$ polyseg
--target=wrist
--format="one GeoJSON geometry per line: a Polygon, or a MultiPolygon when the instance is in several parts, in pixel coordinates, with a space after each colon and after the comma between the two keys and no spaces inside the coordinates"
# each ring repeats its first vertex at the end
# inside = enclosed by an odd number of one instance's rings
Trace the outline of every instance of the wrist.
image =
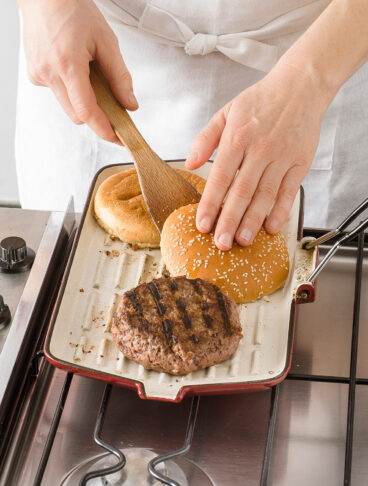
{"type": "Polygon", "coordinates": [[[287,81],[293,91],[297,93],[302,93],[308,96],[310,100],[321,113],[322,117],[323,116],[339,90],[341,84],[335,83],[330,83],[321,70],[311,61],[299,55],[297,56],[287,52],[278,62],[269,74],[272,77],[276,76],[287,81]]]}
{"type": "Polygon", "coordinates": [[[43,9],[49,8],[51,4],[51,6],[59,6],[57,5],[64,6],[68,3],[71,4],[77,4],[78,0],[43,0],[17,0],[17,2],[18,6],[22,13],[25,10],[29,7],[32,11],[33,10],[38,6],[43,9]]]}

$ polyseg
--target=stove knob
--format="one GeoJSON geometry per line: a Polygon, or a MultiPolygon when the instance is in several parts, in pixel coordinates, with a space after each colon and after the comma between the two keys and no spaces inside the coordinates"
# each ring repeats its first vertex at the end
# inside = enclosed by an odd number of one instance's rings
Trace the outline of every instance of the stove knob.
{"type": "Polygon", "coordinates": [[[8,306],[4,303],[3,297],[0,294],[0,330],[4,328],[10,323],[11,317],[10,311],[8,306]]]}
{"type": "Polygon", "coordinates": [[[12,265],[13,264],[21,262],[25,259],[27,255],[27,251],[26,242],[22,238],[13,236],[3,239],[0,244],[0,259],[4,262],[12,265]]]}
{"type": "Polygon", "coordinates": [[[26,242],[22,238],[13,236],[3,239],[0,243],[0,272],[11,273],[17,273],[26,271],[30,269],[33,263],[35,256],[34,251],[26,246],[26,242]]]}

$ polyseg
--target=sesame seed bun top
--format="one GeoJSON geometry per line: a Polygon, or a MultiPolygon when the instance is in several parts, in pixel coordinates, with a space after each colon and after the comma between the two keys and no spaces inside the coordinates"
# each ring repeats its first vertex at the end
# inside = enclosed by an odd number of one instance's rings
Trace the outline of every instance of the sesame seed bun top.
{"type": "Polygon", "coordinates": [[[289,256],[285,240],[281,232],[274,235],[267,234],[262,228],[251,246],[243,247],[235,243],[231,249],[227,251],[220,250],[215,246],[213,233],[203,234],[198,231],[195,225],[195,218],[198,204],[192,204],[180,208],[172,213],[165,222],[161,237],[161,253],[166,266],[172,276],[184,275],[190,278],[199,278],[206,279],[218,286],[220,289],[239,303],[250,302],[269,294],[284,285],[289,269],[289,256]]]}

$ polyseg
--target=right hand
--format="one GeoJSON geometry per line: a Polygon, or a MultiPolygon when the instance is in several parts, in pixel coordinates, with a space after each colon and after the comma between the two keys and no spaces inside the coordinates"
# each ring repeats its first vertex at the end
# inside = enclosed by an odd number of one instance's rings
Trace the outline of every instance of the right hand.
{"type": "Polygon", "coordinates": [[[115,96],[124,107],[130,110],[136,110],[138,106],[133,90],[131,77],[120,52],[117,38],[92,0],[18,0],[24,21],[24,42],[29,78],[33,84],[50,87],[64,110],[74,123],[80,124],[85,123],[102,138],[111,142],[119,142],[106,116],[97,104],[89,77],[89,61],[96,60],[108,81],[115,96]]]}

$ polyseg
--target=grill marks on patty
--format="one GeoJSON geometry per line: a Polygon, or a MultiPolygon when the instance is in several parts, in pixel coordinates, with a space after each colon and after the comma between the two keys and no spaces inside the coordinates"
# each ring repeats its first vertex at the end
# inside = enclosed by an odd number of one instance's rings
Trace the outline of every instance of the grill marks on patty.
{"type": "Polygon", "coordinates": [[[160,302],[161,296],[160,291],[155,281],[153,281],[146,284],[146,285],[155,301],[157,310],[160,316],[164,315],[166,311],[166,309],[165,305],[160,302]]]}
{"type": "MultiPolygon", "coordinates": [[[[206,312],[209,310],[209,306],[207,302],[203,301],[201,306],[202,312],[202,316],[206,326],[211,329],[213,325],[213,318],[206,312]]],[[[189,280],[193,287],[195,291],[199,296],[203,296],[203,290],[199,284],[200,279],[192,279],[190,280],[189,280]]],[[[226,318],[228,321],[228,316],[226,318]]]]}
{"type": "Polygon", "coordinates": [[[136,293],[134,289],[133,289],[129,291],[125,293],[125,294],[132,303],[137,312],[141,315],[143,315],[143,310],[136,293]]]}
{"type": "Polygon", "coordinates": [[[213,320],[213,318],[206,312],[209,310],[209,306],[207,302],[203,302],[201,306],[202,314],[203,318],[205,323],[208,328],[212,328],[213,320]]]}
{"type": "MultiPolygon", "coordinates": [[[[155,302],[157,311],[160,317],[163,317],[166,311],[166,307],[160,300],[162,297],[158,286],[155,280],[146,284],[142,285],[146,285],[152,296],[155,302]]],[[[172,330],[173,324],[171,320],[163,318],[162,321],[162,329],[164,334],[167,341],[171,341],[173,336],[172,335],[172,330]]]]}
{"type": "Polygon", "coordinates": [[[189,279],[189,281],[193,287],[196,293],[201,296],[203,295],[203,291],[199,283],[199,279],[189,279]]]}
{"type": "Polygon", "coordinates": [[[173,324],[171,320],[169,319],[163,319],[162,324],[163,331],[166,339],[168,341],[173,340],[172,330],[173,324]]]}
{"type": "Polygon", "coordinates": [[[178,309],[181,314],[185,327],[188,329],[192,327],[192,324],[191,319],[186,310],[186,303],[184,298],[178,298],[175,302],[178,309]]]}
{"type": "Polygon", "coordinates": [[[231,329],[230,324],[226,302],[224,298],[224,296],[221,292],[216,286],[215,288],[216,295],[217,297],[217,301],[222,315],[223,325],[226,332],[229,336],[231,333],[231,329]]]}
{"type": "MultiPolygon", "coordinates": [[[[143,308],[146,301],[147,289],[155,304],[155,308],[161,320],[161,325],[164,336],[168,342],[173,340],[173,320],[169,318],[165,315],[168,308],[175,307],[171,310],[176,316],[175,322],[183,324],[187,330],[192,329],[192,318],[187,310],[187,303],[185,298],[181,296],[179,287],[187,286],[187,293],[189,290],[189,297],[198,304],[198,311],[202,312],[197,314],[197,319],[202,318],[205,327],[209,329],[213,328],[214,319],[210,314],[210,307],[207,300],[212,301],[215,295],[216,300],[216,304],[221,315],[223,329],[227,335],[231,335],[231,330],[228,312],[223,294],[217,287],[213,286],[204,285],[200,279],[187,279],[184,277],[179,277],[175,279],[160,279],[154,280],[148,283],[143,283],[138,286],[136,290],[130,290],[125,294],[133,305],[134,310],[137,312],[138,323],[146,328],[156,325],[148,317],[144,318],[143,308]],[[171,301],[169,305],[162,300],[167,301],[167,296],[171,293],[171,301]],[[191,292],[190,287],[195,291],[191,292]]],[[[199,343],[199,339],[194,333],[189,335],[189,339],[195,344],[199,343]]]]}
{"type": "Polygon", "coordinates": [[[143,283],[124,294],[113,317],[112,332],[116,344],[127,357],[141,363],[145,368],[177,374],[183,374],[218,363],[227,359],[234,353],[242,336],[240,323],[235,302],[224,294],[212,283],[199,279],[191,280],[184,277],[156,279],[148,283],[143,283]]]}
{"type": "Polygon", "coordinates": [[[149,329],[150,323],[144,318],[143,313],[143,309],[138,296],[134,289],[133,289],[125,293],[125,294],[128,298],[132,304],[137,313],[138,318],[140,321],[141,326],[145,329],[149,329]]]}

